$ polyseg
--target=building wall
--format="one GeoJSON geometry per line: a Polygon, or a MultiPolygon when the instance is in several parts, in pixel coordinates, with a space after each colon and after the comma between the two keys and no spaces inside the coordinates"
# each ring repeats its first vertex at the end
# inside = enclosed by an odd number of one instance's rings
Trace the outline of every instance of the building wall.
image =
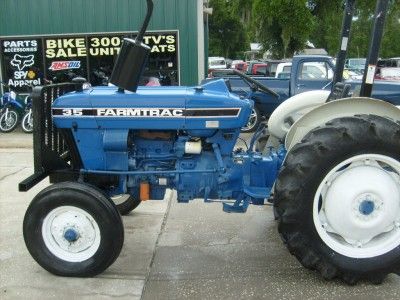
{"type": "MultiPolygon", "coordinates": [[[[146,12],[146,0],[29,0],[0,0],[0,36],[30,35],[76,33],[103,32],[132,31],[138,31],[146,12]]],[[[196,85],[199,81],[198,57],[202,57],[198,51],[198,38],[199,0],[153,0],[154,4],[153,16],[149,25],[149,30],[179,30],[180,53],[180,73],[182,85],[196,85]]]]}

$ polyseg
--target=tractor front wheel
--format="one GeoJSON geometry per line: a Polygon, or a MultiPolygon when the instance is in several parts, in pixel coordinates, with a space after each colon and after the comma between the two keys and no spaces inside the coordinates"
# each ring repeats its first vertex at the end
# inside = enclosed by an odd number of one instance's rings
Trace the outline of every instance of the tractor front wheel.
{"type": "Polygon", "coordinates": [[[307,268],[319,271],[325,279],[340,278],[349,284],[354,284],[360,280],[369,280],[374,283],[381,283],[388,273],[400,274],[400,126],[392,121],[379,116],[359,116],[339,118],[313,130],[298,144],[293,147],[288,154],[276,183],[275,198],[275,212],[278,222],[278,229],[289,250],[307,268]]]}
{"type": "Polygon", "coordinates": [[[254,106],[254,108],[253,108],[247,124],[243,127],[241,128],[241,132],[245,133],[250,132],[254,132],[258,127],[261,121],[261,116],[260,112],[258,108],[254,106]]]}
{"type": "Polygon", "coordinates": [[[96,189],[84,184],[73,182],[63,182],[47,187],[36,196],[28,207],[23,224],[23,232],[26,245],[33,258],[46,270],[56,275],[82,277],[93,276],[102,272],[116,260],[122,248],[124,237],[124,232],[121,218],[115,205],[100,192],[96,189]]]}
{"type": "Polygon", "coordinates": [[[132,196],[128,194],[121,194],[123,195],[119,195],[111,197],[112,202],[113,201],[121,215],[127,215],[132,211],[138,207],[141,202],[140,198],[135,198],[132,196]]]}

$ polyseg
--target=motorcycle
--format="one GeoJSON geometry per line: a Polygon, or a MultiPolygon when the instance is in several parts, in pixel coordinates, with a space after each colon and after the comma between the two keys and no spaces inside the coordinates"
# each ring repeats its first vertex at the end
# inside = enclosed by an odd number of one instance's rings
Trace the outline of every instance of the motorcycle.
{"type": "Polygon", "coordinates": [[[0,132],[4,132],[7,133],[12,131],[16,128],[18,124],[23,111],[24,111],[24,106],[21,102],[17,100],[17,94],[9,89],[9,86],[4,83],[0,83],[5,87],[10,90],[2,95],[1,101],[0,122],[0,132]]]}

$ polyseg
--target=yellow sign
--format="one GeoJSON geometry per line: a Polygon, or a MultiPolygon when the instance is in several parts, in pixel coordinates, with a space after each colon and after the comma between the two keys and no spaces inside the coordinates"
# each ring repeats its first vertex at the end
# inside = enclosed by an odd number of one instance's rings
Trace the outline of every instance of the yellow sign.
{"type": "MultiPolygon", "coordinates": [[[[85,37],[73,38],[51,39],[47,39],[45,42],[46,48],[45,52],[46,58],[69,58],[86,57],[87,55],[94,56],[113,56],[119,53],[122,41],[122,37],[116,36],[95,36],[93,37],[88,37],[88,44],[87,46],[85,37]]],[[[143,37],[143,42],[150,47],[152,53],[176,53],[176,36],[168,34],[166,35],[160,34],[155,35],[147,35],[143,37]]]]}

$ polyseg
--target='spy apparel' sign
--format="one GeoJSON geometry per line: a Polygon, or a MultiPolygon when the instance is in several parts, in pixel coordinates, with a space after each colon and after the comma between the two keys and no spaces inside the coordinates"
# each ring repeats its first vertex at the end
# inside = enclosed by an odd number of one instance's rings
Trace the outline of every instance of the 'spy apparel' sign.
{"type": "Polygon", "coordinates": [[[11,89],[16,90],[26,89],[28,87],[42,84],[42,76],[41,67],[42,67],[41,48],[40,39],[6,39],[1,41],[1,49],[3,69],[3,79],[11,89]]]}

